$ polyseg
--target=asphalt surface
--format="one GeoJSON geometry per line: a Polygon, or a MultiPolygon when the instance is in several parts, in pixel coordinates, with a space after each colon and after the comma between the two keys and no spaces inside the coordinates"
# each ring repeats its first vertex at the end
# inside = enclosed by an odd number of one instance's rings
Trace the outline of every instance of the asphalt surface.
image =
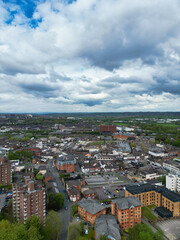
{"type": "Polygon", "coordinates": [[[168,220],[156,223],[156,227],[157,226],[163,231],[167,238],[168,239],[179,240],[180,238],[180,219],[171,219],[173,220],[168,220]]]}
{"type": "Polygon", "coordinates": [[[4,207],[5,202],[6,194],[0,194],[0,211],[1,213],[1,209],[4,207]]]}
{"type": "Polygon", "coordinates": [[[56,182],[60,193],[64,194],[65,198],[64,207],[59,213],[59,214],[61,218],[62,224],[63,222],[63,227],[62,232],[59,239],[62,240],[66,240],[67,238],[67,234],[68,226],[70,221],[71,211],[71,205],[68,198],[66,192],[65,194],[65,189],[61,182],[60,183],[59,175],[57,171],[53,166],[51,162],[48,162],[48,167],[54,178],[55,182],[56,182]],[[67,210],[65,209],[66,207],[67,209],[67,210]]]}

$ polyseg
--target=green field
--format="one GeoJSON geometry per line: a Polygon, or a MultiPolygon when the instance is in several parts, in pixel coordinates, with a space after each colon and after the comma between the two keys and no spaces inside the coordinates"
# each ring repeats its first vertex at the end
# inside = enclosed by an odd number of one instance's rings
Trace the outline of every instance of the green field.
{"type": "Polygon", "coordinates": [[[154,210],[156,207],[156,205],[150,205],[147,207],[151,210],[154,210]]]}
{"type": "Polygon", "coordinates": [[[180,126],[180,124],[170,123],[158,123],[158,125],[171,128],[179,128],[180,126]]]}
{"type": "Polygon", "coordinates": [[[142,215],[150,221],[156,220],[157,218],[151,211],[151,210],[146,207],[142,207],[142,215]]]}

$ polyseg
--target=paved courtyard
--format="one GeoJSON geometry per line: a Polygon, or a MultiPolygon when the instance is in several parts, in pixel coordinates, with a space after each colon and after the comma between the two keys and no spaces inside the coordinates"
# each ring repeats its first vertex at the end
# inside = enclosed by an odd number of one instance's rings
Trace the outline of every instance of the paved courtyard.
{"type": "Polygon", "coordinates": [[[179,240],[180,238],[180,219],[174,219],[172,220],[168,220],[161,222],[159,222],[155,225],[157,226],[162,230],[167,237],[168,238],[171,240],[179,240]]]}

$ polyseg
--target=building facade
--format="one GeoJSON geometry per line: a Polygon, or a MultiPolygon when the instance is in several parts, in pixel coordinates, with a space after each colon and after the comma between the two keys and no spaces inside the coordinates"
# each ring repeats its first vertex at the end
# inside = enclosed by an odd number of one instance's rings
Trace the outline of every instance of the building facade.
{"type": "Polygon", "coordinates": [[[13,214],[17,221],[20,221],[24,223],[27,219],[28,218],[34,215],[37,215],[40,220],[41,224],[44,224],[45,220],[46,212],[46,193],[44,188],[28,176],[25,177],[25,182],[22,182],[13,184],[12,189],[12,198],[13,214]]]}
{"type": "Polygon", "coordinates": [[[140,223],[141,223],[141,211],[142,203],[137,198],[130,196],[130,197],[118,199],[111,201],[111,213],[112,215],[116,215],[121,229],[127,229],[134,226],[135,224],[140,223]]]}
{"type": "Polygon", "coordinates": [[[90,199],[82,199],[78,204],[78,212],[83,218],[85,220],[93,224],[95,223],[96,218],[103,214],[106,214],[106,207],[102,206],[98,201],[90,199]]]}
{"type": "Polygon", "coordinates": [[[115,125],[101,125],[100,128],[100,132],[103,133],[114,133],[118,130],[117,129],[115,125]]]}
{"type": "Polygon", "coordinates": [[[0,184],[9,185],[12,183],[11,165],[9,161],[4,159],[0,159],[0,184]]]}
{"type": "Polygon", "coordinates": [[[170,174],[166,176],[166,188],[167,188],[172,191],[175,191],[180,192],[180,175],[178,175],[170,174]]]}
{"type": "Polygon", "coordinates": [[[70,155],[67,155],[59,157],[58,158],[56,162],[56,167],[59,171],[68,172],[66,173],[73,172],[74,172],[74,157],[70,155]]]}
{"type": "Polygon", "coordinates": [[[84,198],[89,199],[95,199],[96,197],[96,192],[92,189],[88,189],[84,191],[82,192],[84,193],[82,193],[84,197],[84,198]]]}
{"type": "Polygon", "coordinates": [[[179,162],[171,161],[165,161],[167,162],[163,162],[163,167],[170,172],[173,172],[175,174],[180,175],[180,163],[179,162]]]}
{"type": "Polygon", "coordinates": [[[178,216],[180,216],[180,195],[167,189],[167,188],[159,186],[147,184],[140,184],[138,185],[128,186],[125,191],[125,197],[133,196],[138,198],[144,206],[155,205],[158,207],[163,207],[167,209],[172,212],[173,216],[173,217],[178,216]]]}

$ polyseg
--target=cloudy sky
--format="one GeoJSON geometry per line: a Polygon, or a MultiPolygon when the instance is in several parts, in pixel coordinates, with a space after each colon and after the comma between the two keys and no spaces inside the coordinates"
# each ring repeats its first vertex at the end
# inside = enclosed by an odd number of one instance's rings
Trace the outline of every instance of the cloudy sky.
{"type": "Polygon", "coordinates": [[[106,111],[110,112],[127,111],[180,111],[180,0],[174,0],[79,0],[75,1],[61,0],[0,0],[0,112],[95,112],[106,111]]]}

